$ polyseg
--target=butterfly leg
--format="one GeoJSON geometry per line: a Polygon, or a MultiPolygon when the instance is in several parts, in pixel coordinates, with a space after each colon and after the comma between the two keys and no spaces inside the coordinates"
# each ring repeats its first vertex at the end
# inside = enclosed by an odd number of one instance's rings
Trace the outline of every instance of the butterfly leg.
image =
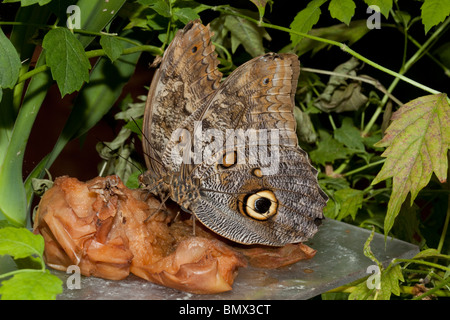
{"type": "Polygon", "coordinates": [[[165,208],[165,203],[168,199],[170,196],[171,195],[167,195],[164,199],[161,200],[161,202],[160,206],[147,217],[144,221],[144,223],[146,223],[157,213],[161,211],[164,205],[165,208]]]}
{"type": "Polygon", "coordinates": [[[191,215],[192,223],[192,234],[195,238],[196,234],[195,229],[196,222],[196,218],[194,214],[191,215]]]}

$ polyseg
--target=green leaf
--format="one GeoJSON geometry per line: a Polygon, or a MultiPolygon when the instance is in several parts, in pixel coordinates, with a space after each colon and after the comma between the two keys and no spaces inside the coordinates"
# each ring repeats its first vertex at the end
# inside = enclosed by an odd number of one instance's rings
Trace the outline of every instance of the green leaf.
{"type": "Polygon", "coordinates": [[[385,17],[387,20],[389,16],[389,12],[392,8],[393,4],[393,0],[364,0],[365,3],[369,6],[370,6],[374,5],[379,7],[380,11],[385,17]]]}
{"type": "Polygon", "coordinates": [[[342,76],[338,75],[339,74],[356,76],[356,70],[360,63],[360,61],[353,57],[347,61],[339,65],[333,70],[335,74],[330,77],[326,87],[316,100],[315,99],[314,105],[321,110],[327,112],[334,112],[338,113],[346,111],[352,111],[357,110],[367,103],[368,99],[361,91],[362,91],[361,83],[357,81],[349,80],[342,76]]]}
{"type": "Polygon", "coordinates": [[[32,232],[24,228],[5,227],[5,228],[0,229],[0,255],[10,255],[16,259],[20,258],[24,258],[36,254],[42,256],[44,249],[44,240],[42,236],[33,234],[32,232]]]}
{"type": "Polygon", "coordinates": [[[339,20],[347,25],[349,25],[350,21],[353,16],[354,15],[356,6],[353,0],[331,0],[329,4],[329,9],[331,16],[331,17],[335,18],[339,20]]]}
{"type": "Polygon", "coordinates": [[[365,149],[362,136],[360,131],[354,126],[351,118],[344,118],[343,122],[341,127],[335,130],[334,135],[335,139],[351,149],[355,149],[357,150],[364,151],[365,149]]]}
{"type": "Polygon", "coordinates": [[[110,59],[113,62],[120,57],[123,51],[123,46],[121,42],[121,41],[114,37],[110,36],[102,35],[100,39],[100,44],[104,50],[106,54],[110,59]]]}
{"type": "Polygon", "coordinates": [[[23,7],[32,5],[37,4],[38,4],[41,6],[42,6],[52,1],[53,0],[4,0],[3,3],[10,3],[17,2],[21,2],[21,6],[23,7]]]}
{"type": "Polygon", "coordinates": [[[411,205],[417,196],[418,192],[428,184],[433,172],[442,183],[446,182],[448,165],[447,152],[450,146],[450,107],[447,101],[447,94],[440,94],[424,96],[411,101],[406,104],[393,114],[391,124],[386,131],[383,139],[374,146],[381,147],[387,147],[382,156],[387,158],[381,170],[371,184],[375,184],[383,180],[393,177],[393,187],[391,197],[389,201],[385,222],[385,235],[389,232],[399,211],[409,192],[411,193],[411,205]]]}
{"type": "Polygon", "coordinates": [[[14,275],[11,279],[3,281],[0,290],[1,300],[54,300],[57,294],[62,293],[62,287],[63,283],[59,278],[54,275],[50,274],[48,270],[44,272],[22,272],[14,275]]]}
{"type": "Polygon", "coordinates": [[[438,250],[431,248],[429,249],[427,249],[423,250],[413,257],[413,259],[418,259],[433,258],[437,258],[450,260],[450,255],[441,254],[438,250]]]}
{"type": "Polygon", "coordinates": [[[400,289],[399,282],[403,282],[404,280],[401,267],[399,264],[386,269],[381,275],[381,290],[379,296],[379,300],[389,300],[392,294],[399,296],[400,294],[400,289]]]}
{"type": "Polygon", "coordinates": [[[150,8],[154,10],[160,15],[167,18],[172,16],[171,9],[168,3],[164,0],[142,0],[138,2],[144,5],[148,5],[150,8]]]}
{"type": "Polygon", "coordinates": [[[425,33],[427,33],[432,27],[437,25],[445,19],[450,13],[450,0],[425,0],[421,8],[422,13],[421,14],[422,22],[425,28],[425,33]]]}
{"type": "Polygon", "coordinates": [[[351,216],[354,220],[356,216],[358,209],[362,208],[363,198],[363,191],[350,188],[338,190],[334,193],[334,200],[340,203],[340,207],[339,213],[336,219],[341,220],[347,217],[347,216],[351,216]]]}
{"type": "Polygon", "coordinates": [[[91,67],[88,59],[85,54],[83,46],[77,38],[66,28],[57,28],[48,32],[44,38],[42,45],[46,52],[47,63],[51,70],[53,78],[56,81],[62,96],[69,94],[80,89],[82,85],[85,81],[89,81],[89,71],[91,67]]]}
{"type": "Polygon", "coordinates": [[[173,9],[174,15],[176,17],[182,22],[185,24],[193,20],[199,19],[200,17],[197,12],[193,9],[188,7],[183,8],[179,8],[177,7],[173,9]]]}
{"type": "MultiPolygon", "coordinates": [[[[13,88],[17,81],[19,75],[19,71],[21,67],[21,64],[19,56],[16,50],[13,45],[0,28],[0,89],[5,88],[13,88]]],[[[1,94],[0,96],[0,102],[1,100],[1,94]]]]}
{"type": "Polygon", "coordinates": [[[311,144],[316,142],[318,138],[317,133],[316,133],[312,122],[310,117],[308,113],[304,112],[299,108],[295,107],[294,110],[294,116],[296,120],[297,126],[296,130],[298,139],[301,141],[311,144]]]}
{"type": "MultiPolygon", "coordinates": [[[[104,30],[116,16],[126,1],[126,0],[93,1],[91,0],[77,0],[76,5],[80,7],[81,17],[81,29],[84,30],[96,32],[100,32],[104,30]]],[[[81,34],[77,34],[76,37],[80,41],[84,48],[85,48],[94,40],[95,36],[81,34]]]]}
{"type": "Polygon", "coordinates": [[[332,138],[332,136],[325,131],[321,130],[319,132],[320,139],[321,138],[317,149],[310,152],[310,155],[312,162],[324,165],[328,162],[331,163],[338,159],[344,159],[348,157],[349,151],[345,148],[343,144],[332,138]]]}
{"type": "Polygon", "coordinates": [[[404,280],[401,269],[400,265],[396,265],[389,268],[382,272],[380,278],[380,289],[369,289],[367,285],[366,280],[356,286],[355,290],[349,295],[349,300],[390,300],[391,294],[400,295],[400,290],[399,281],[403,282],[404,280]]]}
{"type": "MultiPolygon", "coordinates": [[[[326,0],[313,0],[308,3],[306,8],[297,13],[293,21],[290,25],[290,28],[296,31],[304,33],[308,33],[312,28],[318,21],[321,14],[320,6],[326,2],[326,0]]],[[[295,34],[291,34],[291,41],[294,47],[302,40],[302,36],[295,34]]]]}
{"type": "Polygon", "coordinates": [[[139,176],[143,173],[139,171],[135,171],[130,175],[129,176],[126,183],[127,188],[132,189],[136,189],[140,187],[139,176]]]}
{"type": "MultiPolygon", "coordinates": [[[[42,177],[45,173],[44,168],[49,168],[68,142],[73,139],[82,136],[91,128],[110,110],[121,94],[123,88],[135,71],[136,64],[140,56],[140,51],[132,54],[123,55],[112,64],[109,59],[105,58],[100,59],[96,64],[90,75],[90,82],[83,87],[76,99],[70,115],[63,130],[50,154],[41,161],[27,178],[25,183],[29,195],[32,193],[31,182],[33,178],[42,177]]],[[[129,30],[119,35],[123,37],[128,37],[133,33],[129,30]]],[[[133,45],[125,41],[124,46],[127,48],[133,45]]]]}
{"type": "Polygon", "coordinates": [[[249,54],[254,57],[264,54],[265,52],[262,41],[262,37],[270,38],[263,28],[259,27],[253,23],[245,19],[230,15],[226,15],[223,27],[230,31],[231,35],[232,47],[232,52],[234,53],[238,46],[242,45],[249,54]]]}
{"type": "Polygon", "coordinates": [[[375,228],[373,227],[370,235],[366,241],[363,247],[363,252],[365,256],[377,264],[380,269],[382,269],[382,265],[380,263],[376,258],[371,249],[370,245],[374,237],[375,233],[375,228]]]}
{"type": "Polygon", "coordinates": [[[257,6],[260,18],[260,20],[261,22],[265,13],[265,8],[268,2],[271,6],[273,2],[273,0],[249,0],[257,6]]]}

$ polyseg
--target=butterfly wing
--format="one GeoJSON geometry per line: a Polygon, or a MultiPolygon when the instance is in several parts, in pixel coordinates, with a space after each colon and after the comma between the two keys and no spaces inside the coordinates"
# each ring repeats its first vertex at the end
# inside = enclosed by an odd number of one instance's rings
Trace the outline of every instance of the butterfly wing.
{"type": "Polygon", "coordinates": [[[211,42],[211,32],[208,26],[204,26],[198,20],[189,22],[183,29],[179,30],[165,52],[159,68],[155,73],[149,90],[143,124],[143,146],[147,167],[154,172],[161,173],[167,170],[161,164],[162,155],[173,131],[201,105],[205,103],[207,99],[218,87],[222,75],[217,68],[218,62],[214,47],[211,42]]]}
{"type": "MultiPolygon", "coordinates": [[[[318,185],[317,172],[311,165],[306,154],[298,145],[295,130],[296,123],[293,113],[295,92],[299,74],[299,62],[297,56],[290,54],[275,54],[271,53],[251,60],[237,69],[227,78],[204,108],[191,116],[191,124],[196,120],[194,127],[201,127],[204,132],[213,129],[221,131],[225,137],[222,148],[196,166],[190,174],[198,179],[201,196],[193,204],[191,209],[199,220],[206,226],[217,233],[234,241],[246,244],[263,244],[276,246],[304,241],[314,235],[323,216],[322,210],[328,198],[318,185]],[[246,141],[240,140],[232,136],[239,132],[250,133],[252,128],[258,135],[246,141]],[[234,149],[225,148],[225,140],[231,138],[235,143],[234,149]],[[277,133],[274,140],[269,139],[269,131],[277,133]],[[261,157],[265,148],[267,152],[265,157],[261,157]],[[259,146],[255,149],[252,142],[259,146]]],[[[204,140],[203,151],[208,148],[204,140]]],[[[216,136],[211,143],[219,141],[216,136]]]]}

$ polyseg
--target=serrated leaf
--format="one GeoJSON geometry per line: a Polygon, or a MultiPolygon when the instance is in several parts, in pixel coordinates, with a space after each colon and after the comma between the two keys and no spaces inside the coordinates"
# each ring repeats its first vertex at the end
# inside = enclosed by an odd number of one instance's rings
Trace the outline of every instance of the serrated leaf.
{"type": "Polygon", "coordinates": [[[44,241],[42,236],[33,234],[32,232],[24,228],[5,227],[5,228],[0,229],[0,255],[10,255],[16,259],[23,258],[36,254],[37,255],[42,256],[44,249],[44,241]]]}
{"type": "Polygon", "coordinates": [[[386,19],[389,17],[389,12],[392,8],[393,4],[393,0],[364,0],[365,3],[369,6],[375,5],[376,6],[380,9],[380,12],[384,15],[386,19]]]}
{"type": "Polygon", "coordinates": [[[319,131],[320,141],[317,149],[310,152],[310,155],[312,162],[324,165],[328,162],[329,163],[333,162],[337,159],[345,159],[349,154],[349,150],[345,148],[343,144],[339,142],[326,132],[327,131],[319,131]]]}
{"type": "Polygon", "coordinates": [[[334,136],[336,140],[342,143],[349,148],[364,151],[365,149],[362,136],[360,131],[354,126],[351,118],[344,118],[341,127],[334,131],[334,136]]]}
{"type": "Polygon", "coordinates": [[[108,57],[109,57],[112,62],[113,62],[120,57],[123,51],[123,46],[121,42],[121,41],[114,37],[110,36],[102,35],[100,39],[100,44],[108,57]]]}
{"type": "MultiPolygon", "coordinates": [[[[17,81],[19,75],[19,71],[21,67],[21,64],[19,56],[16,50],[10,40],[6,37],[1,28],[0,29],[0,90],[3,88],[13,88],[17,81]]],[[[1,91],[0,93],[0,102],[1,100],[1,91]]]]}
{"type": "Polygon", "coordinates": [[[391,118],[392,122],[386,131],[384,138],[374,146],[379,147],[387,147],[382,156],[387,158],[381,170],[371,184],[375,184],[383,180],[393,177],[393,188],[387,211],[385,222],[385,235],[389,232],[400,209],[408,194],[411,193],[411,203],[413,202],[419,191],[428,184],[433,172],[443,184],[446,180],[448,163],[447,158],[447,151],[450,146],[450,107],[447,101],[447,94],[430,95],[418,98],[409,102],[396,111],[391,118]]]}
{"type": "Polygon", "coordinates": [[[339,213],[336,220],[341,220],[349,216],[355,219],[358,209],[362,208],[363,196],[363,191],[350,188],[344,188],[346,189],[337,190],[334,194],[335,200],[339,202],[340,206],[339,213]]]}
{"type": "Polygon", "coordinates": [[[400,265],[397,265],[387,269],[381,273],[380,280],[380,289],[369,289],[367,285],[366,280],[356,286],[355,290],[349,295],[349,300],[389,300],[392,294],[400,295],[400,288],[399,283],[404,281],[400,265]]]}
{"type": "Polygon", "coordinates": [[[14,275],[11,279],[3,281],[0,288],[1,300],[54,300],[57,294],[62,293],[62,285],[63,283],[57,276],[50,274],[48,270],[43,271],[45,272],[22,272],[14,275]]]}
{"type": "Polygon", "coordinates": [[[404,280],[401,267],[399,264],[385,270],[381,275],[381,289],[377,299],[382,300],[389,300],[392,294],[399,296],[400,294],[400,289],[399,282],[403,282],[404,280]]]}
{"type": "Polygon", "coordinates": [[[356,6],[353,0],[331,0],[328,8],[330,12],[331,17],[335,18],[339,20],[347,25],[349,25],[350,21],[353,16],[354,15],[356,6]]]}
{"type": "Polygon", "coordinates": [[[425,28],[425,33],[427,33],[432,27],[437,25],[445,19],[450,13],[450,0],[425,0],[421,8],[421,14],[422,22],[425,28]]]}
{"type": "Polygon", "coordinates": [[[69,94],[80,89],[83,83],[89,80],[89,71],[91,68],[89,61],[79,40],[66,28],[57,28],[48,32],[44,38],[42,45],[45,50],[46,48],[46,61],[51,70],[52,76],[56,81],[62,96],[69,94]]]}
{"type": "MultiPolygon", "coordinates": [[[[293,21],[290,25],[290,28],[296,31],[304,33],[308,33],[312,28],[318,21],[320,17],[321,13],[320,6],[326,2],[326,0],[314,0],[309,2],[306,8],[297,13],[293,21]]],[[[299,35],[295,34],[291,34],[291,41],[293,46],[297,45],[303,37],[299,35]]]]}

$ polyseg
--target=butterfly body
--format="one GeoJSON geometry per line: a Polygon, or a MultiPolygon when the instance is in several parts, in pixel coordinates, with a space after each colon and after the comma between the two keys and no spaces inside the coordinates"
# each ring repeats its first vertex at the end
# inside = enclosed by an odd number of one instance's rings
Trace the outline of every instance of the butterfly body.
{"type": "Polygon", "coordinates": [[[218,63],[211,40],[211,31],[196,20],[180,30],[166,50],[159,69],[155,74],[150,87],[144,119],[143,132],[149,141],[144,140],[144,151],[148,156],[146,160],[149,171],[141,178],[145,185],[157,187],[152,191],[163,198],[170,197],[207,227],[222,236],[242,244],[261,244],[279,246],[289,243],[305,241],[314,235],[323,217],[322,211],[328,199],[317,183],[317,171],[310,165],[307,155],[298,145],[295,129],[296,123],[293,113],[294,99],[300,68],[296,55],[269,53],[251,60],[236,69],[223,82],[221,73],[217,69],[218,63]]]}

